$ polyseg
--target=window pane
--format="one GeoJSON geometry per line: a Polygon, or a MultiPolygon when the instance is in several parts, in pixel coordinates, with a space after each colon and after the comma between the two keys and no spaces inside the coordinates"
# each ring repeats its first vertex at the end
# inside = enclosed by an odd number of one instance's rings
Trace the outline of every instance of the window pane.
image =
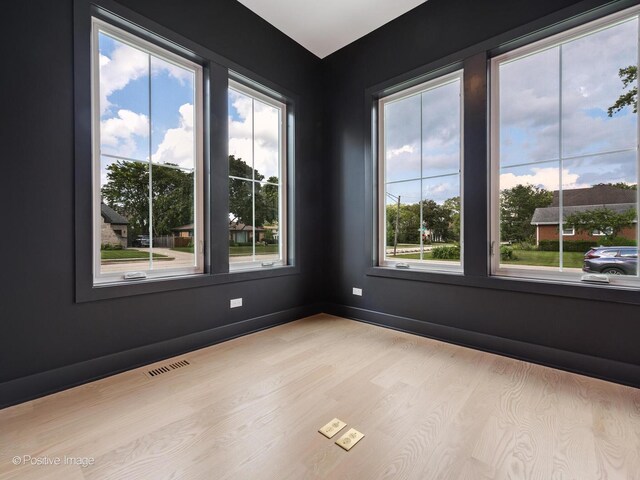
{"type": "Polygon", "coordinates": [[[421,177],[420,156],[421,130],[420,126],[421,116],[421,96],[417,94],[385,105],[384,112],[384,123],[385,149],[384,155],[385,161],[385,177],[387,182],[416,179],[421,177]]]}
{"type": "Polygon", "coordinates": [[[569,228],[574,227],[577,233],[570,239],[564,238],[564,267],[582,269],[583,265],[583,256],[592,248],[602,245],[620,246],[636,245],[637,235],[637,170],[636,155],[634,151],[615,154],[594,156],[564,161],[562,198],[563,202],[564,221],[569,228]]]}
{"type": "Polygon", "coordinates": [[[524,166],[508,167],[500,169],[500,263],[527,268],[537,267],[543,270],[559,271],[560,263],[558,233],[559,213],[557,194],[559,189],[560,173],[557,161],[524,166]]]}
{"type": "Polygon", "coordinates": [[[616,114],[608,115],[608,111],[620,94],[622,85],[619,73],[621,69],[637,64],[638,53],[637,42],[638,20],[634,19],[622,24],[588,35],[562,45],[562,88],[563,108],[562,127],[563,157],[582,155],[622,149],[634,149],[636,144],[637,116],[628,108],[616,114]]]}
{"type": "Polygon", "coordinates": [[[195,165],[195,134],[194,130],[195,116],[194,106],[195,100],[195,92],[194,88],[195,76],[194,72],[151,55],[151,136],[152,159],[154,163],[167,164],[193,169],[195,165]]]}
{"type": "Polygon", "coordinates": [[[229,133],[230,176],[253,179],[253,149],[254,145],[253,140],[254,125],[253,118],[253,99],[250,97],[233,89],[228,89],[229,133]]]}
{"type": "Polygon", "coordinates": [[[280,110],[272,106],[268,105],[254,99],[254,158],[255,180],[277,183],[279,175],[279,160],[280,156],[279,139],[280,110]]]}
{"type": "Polygon", "coordinates": [[[229,227],[230,263],[251,262],[254,258],[254,237],[255,233],[254,222],[254,189],[255,181],[229,178],[229,206],[230,210],[229,217],[229,227]]]}
{"type": "Polygon", "coordinates": [[[153,270],[195,267],[195,260],[194,219],[194,172],[190,170],[153,165],[152,170],[152,227],[153,237],[151,245],[153,270]]]}
{"type": "Polygon", "coordinates": [[[424,255],[420,240],[421,204],[421,184],[419,180],[387,184],[386,191],[386,240],[386,258],[399,261],[411,261],[420,260],[424,255]]]}
{"type": "Polygon", "coordinates": [[[149,55],[142,51],[119,41],[101,31],[99,35],[99,59],[100,71],[99,80],[100,102],[100,154],[143,160],[149,159],[149,55]]]}
{"type": "Polygon", "coordinates": [[[256,184],[256,251],[256,260],[264,262],[280,260],[279,245],[279,188],[277,184],[264,183],[256,184]]]}
{"type": "Polygon", "coordinates": [[[149,205],[149,163],[121,161],[103,157],[101,164],[101,183],[100,256],[100,274],[106,274],[119,272],[144,271],[150,268],[149,205]]]}
{"type": "Polygon", "coordinates": [[[422,259],[429,260],[443,261],[461,265],[460,250],[460,175],[452,175],[422,180],[422,239],[425,246],[425,254],[422,259]]]}
{"type": "Polygon", "coordinates": [[[558,119],[559,107],[559,48],[556,47],[500,65],[499,69],[500,160],[502,166],[506,166],[545,161],[559,158],[559,123],[558,119]]]}
{"type": "Polygon", "coordinates": [[[460,79],[422,93],[422,177],[429,177],[446,174],[457,174],[460,170],[461,134],[460,129],[461,125],[460,110],[460,79]]]}

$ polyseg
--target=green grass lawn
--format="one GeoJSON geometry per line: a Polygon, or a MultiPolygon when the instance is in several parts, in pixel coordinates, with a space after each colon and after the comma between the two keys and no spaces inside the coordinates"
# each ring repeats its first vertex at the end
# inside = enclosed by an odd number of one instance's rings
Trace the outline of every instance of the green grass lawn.
{"type": "MultiPolygon", "coordinates": [[[[411,249],[415,248],[419,249],[420,248],[420,244],[409,244],[399,243],[397,246],[398,249],[411,249]]],[[[428,247],[454,246],[455,244],[453,243],[435,243],[431,244],[426,244],[423,246],[428,247]]],[[[387,250],[392,249],[393,249],[393,244],[386,246],[387,250]]]]}
{"type": "MultiPolygon", "coordinates": [[[[399,254],[395,256],[387,254],[387,258],[403,259],[418,260],[420,259],[420,253],[410,253],[408,254],[399,254]]],[[[446,262],[459,262],[459,260],[452,260],[434,259],[431,252],[423,252],[423,260],[441,261],[446,262]]]]}
{"type": "MultiPolygon", "coordinates": [[[[265,246],[263,245],[256,245],[256,255],[279,253],[279,248],[277,244],[270,244],[265,246]]],[[[251,255],[253,251],[252,246],[230,246],[230,256],[251,255]]]]}
{"type": "MultiPolygon", "coordinates": [[[[517,258],[514,260],[502,260],[501,263],[505,264],[526,265],[559,267],[559,252],[543,251],[514,250],[514,254],[517,258]]],[[[570,268],[582,268],[583,265],[584,253],[578,252],[563,252],[563,266],[570,268]]]]}
{"type": "MultiPolygon", "coordinates": [[[[501,263],[506,264],[519,265],[559,267],[559,252],[539,251],[514,250],[514,254],[517,258],[514,260],[502,260],[501,263]]],[[[583,264],[584,254],[580,252],[564,252],[563,257],[563,266],[569,268],[582,268],[583,264]]],[[[409,254],[400,254],[396,256],[388,255],[389,258],[420,260],[420,253],[411,253],[409,254]]],[[[450,261],[458,261],[456,260],[443,260],[433,259],[431,252],[424,252],[423,260],[450,261]]]]}
{"type": "MultiPolygon", "coordinates": [[[[141,259],[148,258],[149,253],[133,249],[125,249],[121,250],[101,250],[101,259],[104,260],[129,259],[141,259]]],[[[153,256],[155,258],[168,258],[167,255],[158,254],[154,253],[153,256]]]]}

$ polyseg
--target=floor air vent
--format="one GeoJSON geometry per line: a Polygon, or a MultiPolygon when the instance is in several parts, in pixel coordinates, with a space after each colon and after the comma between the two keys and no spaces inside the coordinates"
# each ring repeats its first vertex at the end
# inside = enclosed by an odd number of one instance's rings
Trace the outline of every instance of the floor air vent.
{"type": "Polygon", "coordinates": [[[153,369],[146,372],[147,376],[151,377],[155,377],[165,373],[168,373],[174,370],[185,367],[191,364],[186,360],[181,360],[176,362],[164,365],[153,369]]]}

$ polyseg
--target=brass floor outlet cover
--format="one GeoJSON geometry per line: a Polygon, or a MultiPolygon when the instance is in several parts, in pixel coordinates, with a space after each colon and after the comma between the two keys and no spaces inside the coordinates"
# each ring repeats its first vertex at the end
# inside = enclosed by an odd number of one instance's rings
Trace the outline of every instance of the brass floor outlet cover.
{"type": "Polygon", "coordinates": [[[364,438],[364,434],[352,428],[341,437],[335,443],[347,451],[348,451],[357,443],[363,438],[364,438]]]}
{"type": "Polygon", "coordinates": [[[332,437],[346,426],[346,423],[342,421],[337,418],[335,418],[318,430],[319,432],[328,438],[332,438],[332,437]]]}

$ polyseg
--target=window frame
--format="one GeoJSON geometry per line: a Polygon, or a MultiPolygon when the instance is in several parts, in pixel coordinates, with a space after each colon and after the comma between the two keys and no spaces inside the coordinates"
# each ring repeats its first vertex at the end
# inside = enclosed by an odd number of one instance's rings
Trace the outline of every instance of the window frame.
{"type": "MultiPolygon", "coordinates": [[[[287,210],[288,174],[288,112],[286,103],[248,85],[232,75],[229,79],[228,89],[250,97],[276,109],[280,112],[279,137],[278,145],[279,149],[278,170],[279,177],[278,188],[278,235],[279,259],[274,261],[254,260],[247,262],[239,262],[233,263],[229,261],[229,273],[237,273],[256,269],[284,267],[288,265],[288,214],[287,210]]],[[[254,183],[259,182],[254,179],[240,179],[254,183]]],[[[255,232],[253,242],[255,246],[255,232]]]]}
{"type": "MultiPolygon", "coordinates": [[[[490,59],[488,64],[490,86],[488,107],[490,112],[489,154],[490,190],[490,224],[489,228],[490,256],[490,276],[498,278],[539,281],[554,283],[567,283],[582,286],[591,286],[581,280],[584,273],[560,271],[546,271],[534,268],[518,268],[500,264],[499,246],[501,241],[500,232],[500,119],[499,115],[500,105],[499,89],[500,85],[499,66],[503,64],[553,48],[557,46],[617,25],[636,17],[640,18],[640,4],[611,13],[606,14],[579,25],[497,54],[490,59]]],[[[610,277],[610,285],[603,288],[617,288],[640,289],[640,268],[636,276],[610,277]]],[[[636,144],[636,165],[637,183],[640,188],[640,148],[636,144]]],[[[640,189],[639,187],[636,202],[636,210],[640,215],[640,189]]],[[[636,228],[636,242],[640,246],[640,228],[636,228]]],[[[637,135],[640,142],[640,115],[637,120],[637,135]]],[[[563,222],[558,225],[558,232],[564,231],[563,222]]],[[[562,238],[564,234],[557,238],[562,238]]]]}
{"type": "MultiPolygon", "coordinates": [[[[404,89],[398,90],[378,98],[376,108],[378,114],[377,123],[377,176],[378,180],[377,197],[377,247],[377,266],[382,268],[401,269],[406,269],[410,268],[415,271],[424,272],[452,274],[464,274],[464,268],[464,137],[464,85],[464,68],[459,68],[453,71],[441,74],[404,89]],[[460,214],[460,264],[423,260],[388,260],[386,256],[386,176],[385,133],[384,110],[386,105],[427,92],[451,83],[459,80],[459,126],[460,130],[459,153],[459,168],[460,214]]],[[[420,180],[425,178],[421,170],[420,180]]]]}
{"type": "MultiPolygon", "coordinates": [[[[93,252],[93,280],[94,286],[112,285],[130,281],[124,277],[125,272],[101,273],[100,239],[101,233],[101,214],[100,173],[101,167],[100,88],[100,74],[98,58],[99,52],[99,34],[102,32],[112,38],[133,48],[190,71],[194,74],[194,197],[194,255],[195,265],[191,267],[161,269],[157,270],[141,269],[137,270],[145,273],[145,278],[133,281],[137,283],[175,277],[204,274],[204,196],[203,189],[204,155],[204,136],[203,132],[204,118],[204,86],[202,66],[175,53],[118,27],[102,19],[91,16],[91,62],[92,160],[93,252]]],[[[153,251],[153,238],[150,231],[150,255],[153,251]]],[[[151,167],[163,165],[153,163],[151,157],[148,163],[151,167]]],[[[132,272],[138,271],[133,267],[132,272]]]]}

